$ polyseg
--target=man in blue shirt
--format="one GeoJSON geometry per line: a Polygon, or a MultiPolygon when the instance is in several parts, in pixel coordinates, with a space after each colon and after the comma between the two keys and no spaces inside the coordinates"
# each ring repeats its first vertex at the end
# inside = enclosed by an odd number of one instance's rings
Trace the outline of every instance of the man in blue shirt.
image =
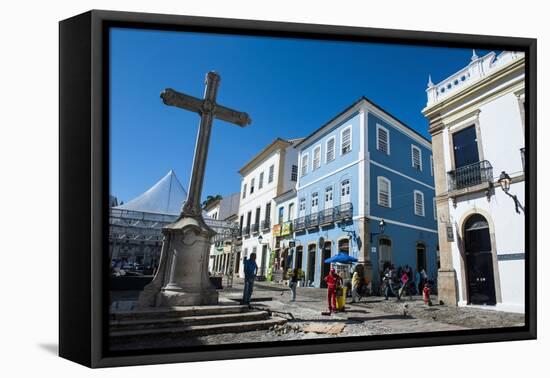
{"type": "Polygon", "coordinates": [[[250,302],[252,294],[253,288],[254,283],[258,267],[255,261],[256,259],[256,253],[252,253],[248,259],[245,256],[244,265],[244,271],[245,277],[244,281],[243,304],[247,304],[250,308],[250,302]]]}

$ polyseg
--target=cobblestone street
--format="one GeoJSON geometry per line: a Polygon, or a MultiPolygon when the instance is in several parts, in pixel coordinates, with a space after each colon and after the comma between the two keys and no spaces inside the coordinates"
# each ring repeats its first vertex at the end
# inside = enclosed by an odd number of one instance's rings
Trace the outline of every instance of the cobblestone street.
{"type": "MultiPolygon", "coordinates": [[[[267,282],[256,282],[252,299],[252,306],[261,309],[268,309],[275,316],[285,317],[289,321],[284,325],[265,330],[203,336],[186,339],[166,339],[166,346],[182,346],[290,340],[408,333],[522,326],[524,322],[524,315],[520,314],[500,312],[489,309],[438,305],[426,306],[419,296],[413,296],[412,300],[407,297],[400,301],[390,297],[387,301],[382,297],[368,297],[353,305],[349,303],[352,298],[347,298],[346,310],[329,316],[321,314],[326,310],[326,289],[306,288],[297,288],[297,302],[291,302],[290,291],[285,285],[267,282]],[[319,332],[306,332],[313,325],[318,331],[335,324],[339,324],[341,329],[334,334],[319,332]]],[[[232,288],[226,288],[220,291],[220,301],[240,303],[243,288],[242,280],[235,279],[232,288]]],[[[435,295],[431,298],[435,303],[435,295]]]]}

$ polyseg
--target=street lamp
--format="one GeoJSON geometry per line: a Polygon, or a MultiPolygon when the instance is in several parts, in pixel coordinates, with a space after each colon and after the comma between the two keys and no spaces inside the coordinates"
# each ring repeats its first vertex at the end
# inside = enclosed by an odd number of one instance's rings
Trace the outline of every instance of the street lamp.
{"type": "Polygon", "coordinates": [[[378,235],[380,235],[384,233],[385,228],[386,224],[384,220],[382,218],[379,223],[379,226],[380,232],[376,233],[370,233],[370,241],[372,244],[373,240],[373,236],[378,235]]]}
{"type": "Polygon", "coordinates": [[[523,213],[525,212],[524,208],[519,201],[516,195],[510,194],[509,191],[511,184],[511,177],[504,171],[502,171],[499,177],[498,181],[504,193],[506,194],[514,200],[516,212],[520,215],[520,208],[523,213]]]}

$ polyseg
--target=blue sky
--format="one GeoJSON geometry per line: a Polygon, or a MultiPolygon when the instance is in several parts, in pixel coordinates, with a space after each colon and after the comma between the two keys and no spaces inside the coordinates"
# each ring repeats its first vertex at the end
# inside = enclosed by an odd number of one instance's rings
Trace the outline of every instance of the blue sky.
{"type": "MultiPolygon", "coordinates": [[[[222,78],[218,94],[219,104],[249,113],[254,122],[245,129],[218,120],[214,121],[202,197],[211,194],[224,195],[240,191],[240,176],[237,171],[258,152],[277,137],[294,138],[306,136],[364,95],[428,138],[427,122],[420,112],[426,103],[426,87],[429,73],[436,84],[469,63],[473,50],[397,45],[305,40],[127,29],[111,29],[111,102],[110,106],[111,156],[111,193],[125,202],[140,194],[173,169],[184,186],[188,186],[199,119],[197,114],[164,105],[158,95],[166,86],[197,97],[203,96],[205,73],[216,70],[222,78]]],[[[477,51],[480,56],[487,52],[477,51]]]]}

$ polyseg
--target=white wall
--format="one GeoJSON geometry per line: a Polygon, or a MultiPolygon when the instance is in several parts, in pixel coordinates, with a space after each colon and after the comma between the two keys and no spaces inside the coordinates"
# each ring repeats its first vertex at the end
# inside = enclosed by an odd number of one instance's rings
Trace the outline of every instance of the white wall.
{"type": "MultiPolygon", "coordinates": [[[[251,225],[255,223],[255,216],[256,208],[260,206],[260,222],[265,219],[266,204],[271,203],[277,192],[278,173],[280,160],[280,154],[278,150],[272,153],[251,170],[247,172],[241,181],[241,187],[239,211],[239,222],[241,215],[244,215],[243,222],[243,228],[247,223],[247,213],[251,211],[251,225]],[[269,167],[274,164],[274,173],[272,182],[268,184],[269,172],[269,167]],[[264,181],[262,189],[259,189],[259,180],[260,172],[264,172],[264,181]],[[252,178],[256,179],[254,193],[250,194],[250,183],[252,178]],[[242,189],[245,182],[247,186],[246,198],[242,199],[242,189]]],[[[254,247],[256,247],[257,258],[256,261],[259,268],[262,264],[262,260],[261,251],[262,245],[258,244],[257,235],[251,235],[242,239],[241,256],[242,260],[245,256],[245,248],[249,257],[252,252],[254,247]]],[[[262,244],[271,240],[271,231],[265,233],[260,230],[263,239],[262,244]]],[[[241,261],[239,265],[239,275],[243,277],[244,267],[241,261]]],[[[271,219],[273,219],[274,210],[272,204],[271,213],[271,219]]]]}

